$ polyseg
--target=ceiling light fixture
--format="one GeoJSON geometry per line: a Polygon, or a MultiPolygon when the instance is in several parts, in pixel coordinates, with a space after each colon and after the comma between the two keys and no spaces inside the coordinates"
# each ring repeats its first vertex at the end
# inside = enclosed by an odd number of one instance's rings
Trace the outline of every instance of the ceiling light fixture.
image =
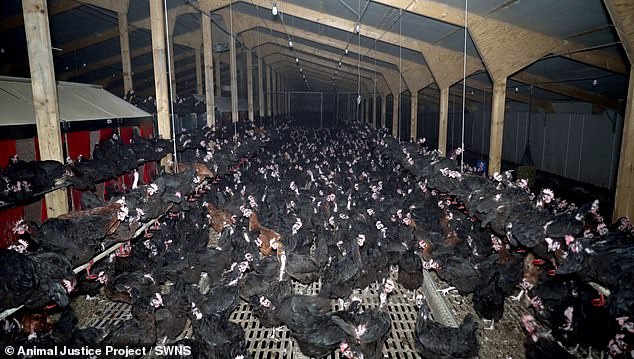
{"type": "Polygon", "coordinates": [[[344,52],[346,56],[347,54],[348,56],[349,51],[348,48],[345,48],[344,52]]]}
{"type": "Polygon", "coordinates": [[[274,1],[273,6],[271,11],[273,16],[277,16],[278,14],[278,10],[275,2],[274,1]]]}
{"type": "Polygon", "coordinates": [[[515,87],[514,92],[517,93],[519,92],[519,88],[517,87],[515,87]]]}
{"type": "Polygon", "coordinates": [[[592,87],[597,87],[598,83],[598,80],[596,79],[595,78],[592,82],[592,87]]]}
{"type": "Polygon", "coordinates": [[[359,34],[360,30],[360,25],[358,22],[355,26],[355,33],[359,34]]]}
{"type": "Polygon", "coordinates": [[[299,63],[299,60],[296,56],[295,61],[297,63],[299,63]]]}
{"type": "Polygon", "coordinates": [[[293,48],[291,47],[293,47],[293,43],[291,39],[289,37],[288,43],[289,47],[293,48]]]}
{"type": "Polygon", "coordinates": [[[342,62],[340,60],[338,63],[339,68],[340,67],[342,66],[342,62]]]}

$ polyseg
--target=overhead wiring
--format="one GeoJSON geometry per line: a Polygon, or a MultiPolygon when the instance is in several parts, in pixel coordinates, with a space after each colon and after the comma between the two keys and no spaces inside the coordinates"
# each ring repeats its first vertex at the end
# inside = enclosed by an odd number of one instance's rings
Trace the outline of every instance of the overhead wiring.
{"type": "MultiPolygon", "coordinates": [[[[173,71],[171,59],[172,57],[171,50],[171,46],[168,45],[166,51],[167,55],[168,75],[168,88],[170,103],[169,107],[170,109],[170,114],[172,130],[172,139],[174,155],[173,160],[174,165],[174,169],[177,173],[178,171],[177,146],[175,133],[176,131],[175,125],[174,110],[173,88],[174,84],[172,82],[172,75],[173,71]]],[[[169,28],[168,15],[167,0],[163,1],[164,8],[166,33],[166,37],[169,42],[170,36],[169,28]]]]}
{"type": "Polygon", "coordinates": [[[461,140],[461,148],[462,152],[461,159],[461,172],[464,172],[464,157],[465,145],[464,141],[465,123],[466,89],[466,74],[467,52],[467,44],[468,22],[468,0],[465,0],[464,32],[463,57],[463,81],[462,86],[462,117],[461,140]]]}
{"type": "Polygon", "coordinates": [[[400,108],[401,104],[402,82],[402,18],[403,10],[399,8],[399,14],[398,18],[399,20],[399,79],[398,108],[396,109],[397,117],[395,120],[397,124],[397,128],[396,135],[399,139],[401,138],[400,133],[401,126],[400,121],[400,108]]]}

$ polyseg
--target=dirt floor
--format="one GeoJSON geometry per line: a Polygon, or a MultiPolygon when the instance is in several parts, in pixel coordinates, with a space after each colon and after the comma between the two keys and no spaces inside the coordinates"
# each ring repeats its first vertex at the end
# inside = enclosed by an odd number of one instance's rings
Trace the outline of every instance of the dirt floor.
{"type": "MultiPolygon", "coordinates": [[[[463,297],[458,295],[456,291],[452,291],[444,297],[453,311],[458,322],[461,322],[468,313],[473,314],[479,324],[479,329],[477,333],[480,344],[479,359],[520,359],[525,358],[524,344],[525,333],[521,324],[521,319],[524,314],[530,314],[530,310],[520,303],[507,298],[505,302],[505,309],[503,317],[501,321],[495,323],[493,330],[483,329],[491,325],[480,320],[474,310],[472,304],[472,295],[463,297]]],[[[446,283],[441,281],[434,275],[434,279],[441,290],[450,286],[446,283]]]]}

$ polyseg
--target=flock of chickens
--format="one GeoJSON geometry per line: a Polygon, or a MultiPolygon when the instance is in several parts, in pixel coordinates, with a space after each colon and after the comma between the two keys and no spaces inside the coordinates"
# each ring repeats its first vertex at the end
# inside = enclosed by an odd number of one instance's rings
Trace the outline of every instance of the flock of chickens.
{"type": "MultiPolygon", "coordinates": [[[[204,100],[198,100],[193,94],[186,97],[177,96],[172,105],[175,114],[180,115],[186,115],[194,113],[197,114],[203,114],[206,110],[206,105],[204,100]]],[[[122,99],[151,114],[156,114],[156,100],[151,96],[146,98],[137,95],[134,90],[130,90],[122,99]]]]}
{"type": "MultiPolygon", "coordinates": [[[[532,195],[525,181],[513,181],[509,173],[488,178],[469,171],[461,172],[454,158],[444,158],[424,147],[424,142],[400,143],[387,134],[353,122],[344,127],[318,130],[284,124],[267,132],[241,121],[236,127],[185,132],[178,136],[179,160],[173,173],[163,173],[151,184],[134,186],[127,194],[104,203],[88,192],[84,201],[88,209],[46,221],[40,226],[22,222],[14,229],[22,238],[9,249],[0,251],[0,310],[23,304],[33,310],[54,303],[62,313],[57,322],[5,320],[2,344],[35,343],[40,347],[63,344],[70,346],[148,346],[173,342],[191,322],[194,337],[175,342],[190,347],[194,358],[250,358],[243,328],[228,318],[243,299],[264,328],[287,327],[304,355],[321,358],[338,350],[345,358],[381,359],[393,323],[386,306],[394,286],[390,268],[398,266],[398,283],[411,291],[422,287],[424,271],[433,271],[462,295],[472,294],[475,312],[492,327],[504,314],[504,298],[512,296],[532,307],[533,314],[521,318],[527,333],[526,358],[573,357],[576,346],[591,346],[620,358],[634,354],[634,320],[630,319],[634,302],[634,267],[633,226],[623,218],[610,227],[598,213],[598,203],[578,208],[555,197],[549,189],[532,195]],[[132,318],[105,333],[95,328],[79,328],[69,300],[80,293],[94,296],[102,292],[108,299],[132,304],[132,318]],[[357,292],[373,283],[379,283],[379,306],[363,304],[357,292]],[[292,292],[291,280],[307,285],[321,280],[319,295],[301,295],[292,292]],[[93,255],[117,243],[124,243],[104,261],[92,263],[93,255]],[[349,303],[345,309],[332,311],[330,299],[340,298],[349,303]],[[73,268],[88,262],[88,270],[75,275],[73,268]],[[217,241],[210,241],[209,230],[220,233],[217,241]]],[[[413,344],[423,358],[470,358],[478,356],[477,330],[486,330],[469,314],[457,328],[444,326],[433,319],[423,294],[415,299],[420,309],[413,344]]]]}
{"type": "Polygon", "coordinates": [[[126,144],[116,135],[96,146],[93,152],[92,159],[85,159],[81,157],[74,159],[68,158],[65,164],[54,160],[40,161],[21,161],[16,154],[11,157],[8,166],[4,169],[0,169],[0,204],[8,204],[15,203],[51,189],[58,185],[71,185],[80,190],[94,189],[96,183],[101,183],[134,170],[143,163],[160,160],[172,149],[172,143],[168,140],[158,139],[146,139],[134,132],[131,143],[126,144]]]}

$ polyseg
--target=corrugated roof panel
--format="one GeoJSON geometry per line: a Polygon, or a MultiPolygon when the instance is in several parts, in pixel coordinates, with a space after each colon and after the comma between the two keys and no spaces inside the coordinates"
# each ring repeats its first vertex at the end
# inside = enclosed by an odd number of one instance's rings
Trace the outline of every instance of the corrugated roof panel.
{"type": "MultiPolygon", "coordinates": [[[[60,116],[60,121],[85,121],[110,119],[147,117],[151,115],[96,86],[63,82],[58,84],[58,97],[60,116]]],[[[0,126],[21,125],[35,124],[35,115],[33,107],[31,83],[29,79],[0,77],[0,106],[4,109],[0,114],[0,126]]]]}

